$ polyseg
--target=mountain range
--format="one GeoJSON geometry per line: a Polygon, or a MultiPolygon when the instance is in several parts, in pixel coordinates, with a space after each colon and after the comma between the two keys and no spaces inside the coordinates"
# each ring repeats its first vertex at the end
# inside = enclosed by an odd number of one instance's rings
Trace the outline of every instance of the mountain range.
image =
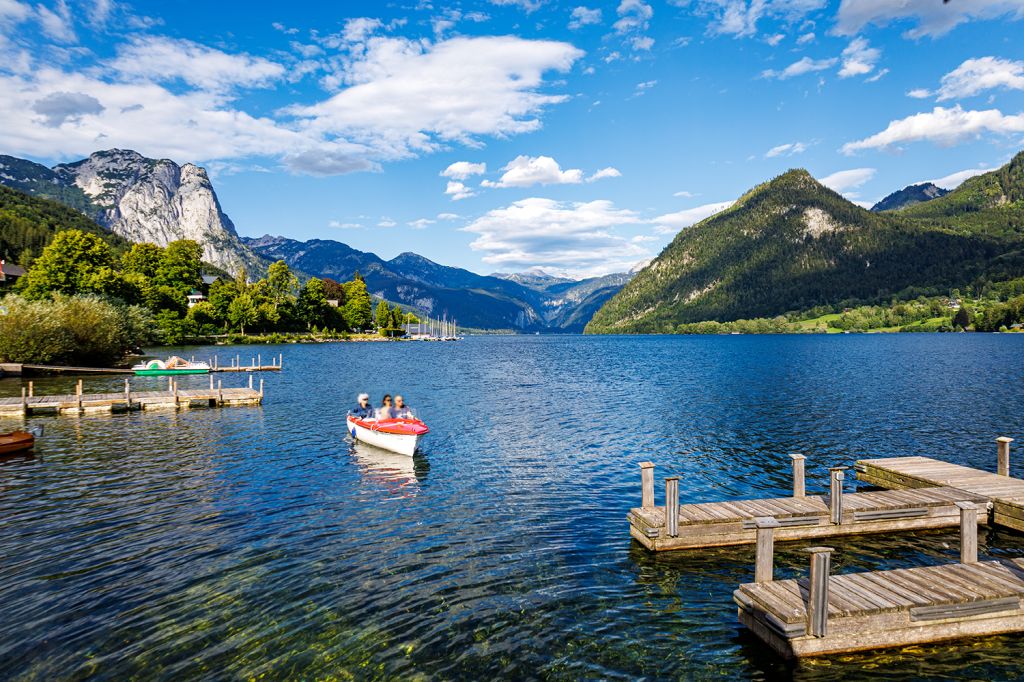
{"type": "Polygon", "coordinates": [[[680,232],[662,253],[599,310],[585,329],[591,333],[666,332],[681,323],[772,316],[813,307],[882,301],[919,295],[947,293],[952,288],[1024,276],[1024,156],[1023,152],[1001,169],[969,179],[952,192],[893,211],[869,212],[820,184],[806,170],[792,170],[748,191],[733,206],[680,232]]]}
{"type": "Polygon", "coordinates": [[[949,191],[929,182],[912,185],[892,193],[873,205],[870,210],[875,211],[888,211],[897,210],[947,195],[949,191]]]}
{"type": "Polygon", "coordinates": [[[432,317],[446,317],[457,320],[461,326],[483,329],[578,332],[582,330],[594,312],[631,278],[631,274],[617,274],[577,281],[534,273],[482,276],[463,269],[440,265],[416,254],[407,252],[387,261],[372,253],[359,251],[340,242],[329,240],[300,241],[268,235],[257,239],[243,238],[243,243],[255,253],[269,261],[283,260],[291,269],[316,277],[348,280],[358,271],[363,277],[371,294],[432,317]]]}

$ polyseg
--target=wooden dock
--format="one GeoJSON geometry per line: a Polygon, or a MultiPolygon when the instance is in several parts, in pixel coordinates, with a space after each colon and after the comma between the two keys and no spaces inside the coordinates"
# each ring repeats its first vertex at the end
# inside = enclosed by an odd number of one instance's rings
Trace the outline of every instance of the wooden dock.
{"type": "Polygon", "coordinates": [[[1024,559],[977,562],[977,505],[967,502],[958,504],[961,516],[960,563],[830,576],[831,547],[813,547],[806,550],[810,555],[809,578],[777,581],[773,579],[773,534],[778,526],[770,518],[759,518],[754,582],[741,585],[734,593],[739,620],[783,657],[791,658],[915,644],[956,638],[1024,631],[1024,559]]]}
{"type": "MultiPolygon", "coordinates": [[[[43,374],[100,375],[134,375],[134,370],[130,367],[107,368],[99,367],[87,367],[17,363],[0,363],[0,376],[30,376],[43,374]]],[[[261,354],[252,357],[249,364],[244,364],[240,355],[236,355],[229,359],[229,364],[225,366],[220,365],[218,356],[211,357],[208,361],[211,373],[224,373],[281,371],[283,364],[283,354],[271,358],[271,363],[267,365],[263,364],[261,354]]],[[[192,356],[190,361],[195,362],[196,358],[192,356]]]]}
{"type": "Polygon", "coordinates": [[[51,395],[36,395],[27,388],[23,388],[21,397],[0,398],[0,416],[26,416],[38,414],[80,414],[94,412],[121,412],[154,409],[183,409],[195,407],[254,406],[262,405],[264,388],[262,379],[258,390],[254,389],[251,374],[249,386],[238,388],[224,388],[218,379],[215,387],[212,375],[209,389],[180,389],[176,380],[169,378],[167,391],[132,391],[129,380],[125,379],[125,390],[120,392],[94,393],[85,393],[79,380],[74,394],[51,395]]]}
{"type": "Polygon", "coordinates": [[[755,543],[757,534],[756,519],[770,517],[777,526],[774,536],[780,540],[802,540],[862,534],[899,532],[954,527],[960,523],[958,502],[971,502],[985,506],[988,500],[985,496],[949,486],[940,486],[924,489],[854,493],[843,493],[844,466],[830,469],[830,493],[825,496],[806,496],[804,488],[804,456],[791,454],[794,473],[794,488],[792,497],[685,504],[679,504],[678,477],[666,478],[666,502],[662,507],[654,504],[653,463],[641,462],[642,504],[627,514],[631,536],[652,552],[755,543]]]}

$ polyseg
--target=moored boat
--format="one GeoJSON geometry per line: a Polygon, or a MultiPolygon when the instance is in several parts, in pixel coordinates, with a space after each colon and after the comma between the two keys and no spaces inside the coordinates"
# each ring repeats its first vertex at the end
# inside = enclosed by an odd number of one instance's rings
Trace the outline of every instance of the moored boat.
{"type": "Polygon", "coordinates": [[[166,361],[155,359],[131,367],[137,376],[175,375],[202,374],[210,373],[210,365],[204,362],[191,362],[177,356],[173,356],[166,361]]]}
{"type": "Polygon", "coordinates": [[[351,415],[347,417],[348,430],[353,438],[385,450],[412,457],[422,437],[429,432],[429,428],[421,421],[417,419],[360,419],[351,415]]]}
{"type": "Polygon", "coordinates": [[[16,430],[8,433],[0,433],[0,455],[6,455],[19,453],[31,450],[34,446],[35,438],[33,434],[25,431],[16,430]]]}

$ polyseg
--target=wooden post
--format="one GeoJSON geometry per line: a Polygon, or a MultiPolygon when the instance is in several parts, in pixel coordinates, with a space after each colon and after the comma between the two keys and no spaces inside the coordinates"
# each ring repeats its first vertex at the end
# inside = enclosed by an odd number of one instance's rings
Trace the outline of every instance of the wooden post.
{"type": "Polygon", "coordinates": [[[264,381],[261,377],[260,383],[259,394],[261,398],[261,400],[264,396],[264,381]]]}
{"type": "Polygon", "coordinates": [[[257,354],[257,361],[256,365],[258,368],[262,368],[262,361],[261,354],[257,354]]]}
{"type": "Polygon", "coordinates": [[[789,454],[792,461],[793,477],[793,498],[801,498],[805,497],[805,456],[801,454],[789,454]]]}
{"type": "Polygon", "coordinates": [[[665,479],[666,485],[666,502],[665,506],[666,522],[666,530],[669,537],[678,537],[679,498],[678,477],[670,477],[665,479]]]}
{"type": "Polygon", "coordinates": [[[807,610],[807,634],[819,638],[827,635],[830,558],[833,548],[827,547],[812,547],[803,550],[811,554],[810,567],[810,586],[807,610]]]}
{"type": "Polygon", "coordinates": [[[963,564],[974,563],[978,562],[977,504],[970,502],[962,501],[955,504],[960,509],[961,549],[961,557],[959,561],[963,564]]]}
{"type": "Polygon", "coordinates": [[[256,359],[257,358],[253,357],[251,359],[251,367],[254,368],[256,367],[256,359]]]}
{"type": "Polygon", "coordinates": [[[842,520],[842,504],[844,471],[847,467],[830,467],[830,500],[831,522],[837,525],[841,524],[842,520]]]}
{"type": "Polygon", "coordinates": [[[212,372],[209,376],[210,382],[210,391],[212,392],[214,388],[214,378],[212,372]]]}
{"type": "Polygon", "coordinates": [[[755,583],[772,582],[773,576],[774,529],[780,526],[779,522],[774,517],[755,517],[756,530],[755,583]]]}
{"type": "Polygon", "coordinates": [[[283,365],[283,353],[279,354],[278,364],[279,370],[283,365]]]}
{"type": "Polygon", "coordinates": [[[235,359],[235,365],[236,367],[240,367],[240,354],[236,354],[235,359]]]}
{"type": "Polygon", "coordinates": [[[642,497],[642,508],[646,509],[650,509],[654,508],[654,464],[651,462],[641,462],[639,465],[641,469],[642,497]]]}
{"type": "Polygon", "coordinates": [[[1003,476],[1010,476],[1010,471],[1009,459],[1010,455],[1010,444],[1014,439],[1004,436],[996,439],[998,446],[998,457],[997,474],[1003,476]]]}
{"type": "Polygon", "coordinates": [[[219,378],[217,382],[218,401],[218,405],[223,405],[223,397],[222,382],[219,378]]]}
{"type": "Polygon", "coordinates": [[[125,378],[124,383],[125,396],[126,404],[126,409],[131,410],[131,404],[130,383],[128,378],[125,378]]]}
{"type": "Polygon", "coordinates": [[[173,377],[169,376],[168,377],[168,392],[173,392],[173,377]]]}
{"type": "Polygon", "coordinates": [[[255,376],[251,373],[249,373],[249,389],[252,390],[253,388],[253,376],[255,376]]]}
{"type": "Polygon", "coordinates": [[[34,382],[29,380],[28,385],[28,397],[30,398],[34,397],[34,382]]]}
{"type": "Polygon", "coordinates": [[[26,386],[22,386],[22,402],[21,400],[22,407],[22,411],[27,414],[28,408],[28,394],[26,386]]]}

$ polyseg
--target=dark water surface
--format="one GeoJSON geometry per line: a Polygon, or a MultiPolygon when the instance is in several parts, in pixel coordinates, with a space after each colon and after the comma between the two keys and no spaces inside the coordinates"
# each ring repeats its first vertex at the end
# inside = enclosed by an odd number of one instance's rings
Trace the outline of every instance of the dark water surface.
{"type": "MultiPolygon", "coordinates": [[[[827,487],[827,468],[866,456],[923,455],[994,470],[998,434],[1024,439],[1024,335],[944,335],[628,338],[540,337],[470,338],[460,343],[348,344],[220,349],[221,355],[284,352],[284,372],[267,376],[264,407],[32,418],[47,428],[35,457],[0,460],[0,677],[15,679],[344,679],[643,678],[724,679],[941,678],[1010,679],[1024,677],[1024,634],[837,657],[787,667],[738,624],[730,593],[753,576],[751,548],[650,555],[629,541],[625,513],[640,500],[638,461],[656,461],[659,500],[664,476],[680,474],[683,502],[787,495],[790,489],[788,452],[807,454],[809,493],[827,487]],[[422,454],[411,461],[347,442],[342,417],[359,390],[402,392],[433,428],[422,454]]],[[[842,572],[944,563],[959,557],[956,532],[835,540],[834,570],[842,572]]],[[[1024,555],[1024,536],[1003,530],[981,530],[982,557],[1024,555]]],[[[776,561],[785,577],[805,572],[806,556],[792,543],[780,545],[776,561]]],[[[72,379],[37,380],[37,393],[71,391],[72,379]]],[[[87,391],[119,386],[122,378],[85,379],[87,391]]],[[[20,396],[20,380],[0,381],[0,394],[20,396]]],[[[244,385],[245,376],[220,375],[226,385],[244,385]]],[[[1013,475],[1024,475],[1023,454],[1013,460],[1013,475]]],[[[160,379],[139,379],[134,387],[158,386],[160,379]]],[[[187,349],[205,359],[213,349],[187,349]]]]}

